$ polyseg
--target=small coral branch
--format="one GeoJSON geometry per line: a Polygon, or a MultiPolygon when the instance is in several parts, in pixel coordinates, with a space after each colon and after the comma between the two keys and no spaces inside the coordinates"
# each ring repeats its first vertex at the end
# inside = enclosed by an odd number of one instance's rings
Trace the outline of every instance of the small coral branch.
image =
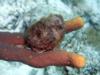
{"type": "Polygon", "coordinates": [[[31,66],[40,68],[41,67],[45,67],[53,65],[58,66],[70,66],[78,68],[84,67],[85,63],[85,58],[82,56],[74,53],[63,51],[58,51],[60,50],[56,51],[50,51],[38,54],[33,53],[32,51],[28,49],[20,48],[12,46],[1,44],[0,45],[0,59],[2,59],[10,61],[18,61],[22,62],[31,66]]]}

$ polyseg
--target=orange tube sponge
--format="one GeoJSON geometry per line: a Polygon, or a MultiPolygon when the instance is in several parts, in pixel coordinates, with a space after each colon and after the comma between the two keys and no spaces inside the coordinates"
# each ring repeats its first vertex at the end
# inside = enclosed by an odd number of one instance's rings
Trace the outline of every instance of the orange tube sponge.
{"type": "Polygon", "coordinates": [[[0,59],[11,61],[17,61],[22,62],[31,66],[40,68],[42,67],[53,66],[51,65],[58,66],[70,66],[78,68],[84,67],[85,63],[85,58],[82,56],[74,53],[63,51],[58,51],[60,50],[56,51],[50,51],[38,54],[34,53],[29,49],[20,48],[10,45],[4,44],[0,44],[0,59]]]}
{"type": "Polygon", "coordinates": [[[74,64],[72,66],[79,68],[81,68],[85,66],[85,64],[86,60],[84,56],[77,54],[76,54],[72,52],[68,52],[68,56],[71,62],[71,64],[74,64]]]}
{"type": "Polygon", "coordinates": [[[78,54],[73,53],[64,51],[50,51],[46,52],[42,54],[40,54],[30,59],[34,59],[30,62],[33,63],[34,63],[33,66],[38,67],[45,67],[53,65],[58,66],[69,66],[79,68],[81,68],[85,66],[85,58],[82,56],[78,54]]]}
{"type": "Polygon", "coordinates": [[[22,33],[14,33],[4,32],[0,32],[0,43],[4,43],[12,45],[24,45],[25,43],[25,41],[22,33]]]}
{"type": "Polygon", "coordinates": [[[79,16],[75,18],[74,19],[63,22],[65,23],[64,27],[65,25],[65,30],[66,32],[70,32],[78,29],[82,27],[83,27],[84,23],[83,19],[81,19],[83,18],[79,16]]]}

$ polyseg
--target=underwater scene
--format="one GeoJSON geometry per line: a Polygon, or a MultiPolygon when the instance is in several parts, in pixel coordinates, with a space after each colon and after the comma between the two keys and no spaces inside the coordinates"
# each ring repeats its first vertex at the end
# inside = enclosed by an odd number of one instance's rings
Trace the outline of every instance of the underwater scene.
{"type": "Polygon", "coordinates": [[[0,75],[100,75],[100,22],[100,0],[0,0],[0,75]]]}

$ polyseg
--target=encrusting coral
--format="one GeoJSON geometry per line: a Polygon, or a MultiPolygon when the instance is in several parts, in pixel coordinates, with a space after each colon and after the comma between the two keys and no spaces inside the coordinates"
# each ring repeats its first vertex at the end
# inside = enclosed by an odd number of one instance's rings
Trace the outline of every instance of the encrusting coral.
{"type": "Polygon", "coordinates": [[[30,27],[29,27],[25,33],[25,36],[20,33],[16,33],[0,32],[0,59],[11,61],[19,61],[32,66],[35,67],[44,67],[53,65],[58,66],[70,66],[78,68],[84,67],[85,65],[85,60],[84,56],[70,52],[65,51],[58,48],[59,44],[63,38],[65,33],[70,32],[74,30],[78,29],[82,27],[84,23],[82,18],[81,17],[77,17],[74,19],[68,21],[64,21],[62,17],[63,16],[57,15],[48,15],[50,16],[41,19],[30,27]]]}

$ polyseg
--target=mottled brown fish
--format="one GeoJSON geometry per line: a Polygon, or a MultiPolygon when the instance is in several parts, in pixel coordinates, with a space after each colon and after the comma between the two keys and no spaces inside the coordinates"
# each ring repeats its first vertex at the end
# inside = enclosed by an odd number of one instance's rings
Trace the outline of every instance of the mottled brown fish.
{"type": "Polygon", "coordinates": [[[59,44],[63,38],[65,32],[74,31],[72,30],[79,29],[81,26],[82,28],[83,22],[83,20],[79,17],[77,17],[77,18],[70,21],[70,22],[68,21],[64,22],[63,17],[60,15],[49,15],[48,17],[42,18],[37,22],[30,27],[27,31],[27,42],[30,46],[34,52],[40,53],[45,51],[49,51],[53,50],[59,46],[59,44]],[[79,21],[79,22],[77,21],[78,19],[79,21]]]}

